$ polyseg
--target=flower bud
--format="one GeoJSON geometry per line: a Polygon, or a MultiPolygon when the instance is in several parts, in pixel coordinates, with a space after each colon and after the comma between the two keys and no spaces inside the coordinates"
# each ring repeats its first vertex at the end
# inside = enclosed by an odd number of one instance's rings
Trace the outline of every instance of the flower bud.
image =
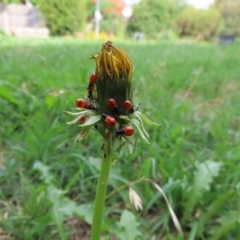
{"type": "Polygon", "coordinates": [[[102,48],[99,54],[91,56],[96,62],[96,68],[95,72],[91,74],[87,89],[88,94],[86,99],[76,99],[76,105],[78,108],[79,113],[66,112],[72,115],[76,116],[76,118],[68,123],[69,124],[80,122],[81,131],[78,138],[81,140],[87,137],[89,132],[92,127],[106,140],[110,139],[113,144],[116,139],[125,139],[127,143],[128,141],[130,146],[134,144],[127,138],[132,138],[136,128],[143,140],[149,143],[149,136],[146,130],[145,130],[143,122],[145,122],[151,125],[159,126],[159,124],[153,122],[142,113],[138,111],[139,106],[134,108],[132,96],[131,82],[132,78],[133,66],[131,59],[124,50],[113,46],[111,40],[102,45],[102,48]]]}
{"type": "MultiPolygon", "coordinates": [[[[123,49],[117,48],[113,46],[111,40],[102,45],[102,49],[98,55],[93,55],[92,58],[96,60],[96,72],[98,79],[96,83],[97,89],[98,114],[106,113],[107,114],[111,114],[111,110],[106,103],[112,98],[117,102],[118,106],[122,106],[122,105],[127,98],[132,100],[131,79],[132,79],[133,65],[131,59],[123,49]]],[[[123,115],[123,112],[120,113],[123,115]]]]}

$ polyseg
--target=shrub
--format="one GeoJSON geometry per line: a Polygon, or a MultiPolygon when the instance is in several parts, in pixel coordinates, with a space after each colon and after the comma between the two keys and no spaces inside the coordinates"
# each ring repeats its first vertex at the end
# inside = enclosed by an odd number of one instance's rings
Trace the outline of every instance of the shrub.
{"type": "Polygon", "coordinates": [[[240,34],[240,0],[215,0],[215,5],[217,9],[221,12],[222,19],[221,20],[221,25],[219,30],[222,32],[229,34],[235,34],[239,36],[240,34]]]}
{"type": "Polygon", "coordinates": [[[49,27],[51,35],[59,35],[72,34],[75,32],[80,30],[80,27],[84,25],[86,21],[86,0],[70,0],[66,1],[50,0],[52,1],[46,0],[39,0],[38,2],[38,6],[40,10],[45,17],[48,28],[49,27]]]}
{"type": "Polygon", "coordinates": [[[169,28],[177,15],[181,8],[178,0],[161,1],[157,0],[142,0],[139,4],[135,5],[132,17],[129,19],[127,27],[127,33],[132,35],[135,32],[142,32],[149,38],[156,39],[161,31],[169,28]]]}
{"type": "Polygon", "coordinates": [[[209,40],[215,36],[217,32],[220,22],[220,13],[217,9],[211,8],[207,10],[198,10],[192,7],[186,7],[179,15],[176,20],[175,26],[181,37],[190,37],[195,38],[199,40],[209,40]]]}

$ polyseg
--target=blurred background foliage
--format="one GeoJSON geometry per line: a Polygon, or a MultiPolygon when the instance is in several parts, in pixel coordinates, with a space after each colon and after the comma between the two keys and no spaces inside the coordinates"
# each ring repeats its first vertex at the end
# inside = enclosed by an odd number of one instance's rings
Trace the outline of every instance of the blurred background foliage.
{"type": "MultiPolygon", "coordinates": [[[[146,39],[154,39],[169,38],[167,39],[186,38],[208,41],[217,37],[219,33],[232,34],[239,36],[240,30],[240,0],[216,0],[209,9],[200,10],[189,6],[182,0],[170,0],[166,1],[152,0],[142,0],[137,4],[132,7],[133,11],[131,16],[127,19],[123,17],[122,13],[123,9],[127,6],[124,0],[100,0],[100,11],[103,17],[101,21],[101,31],[110,36],[115,36],[119,38],[132,38],[136,32],[141,32],[146,39]]],[[[45,17],[46,23],[49,28],[52,35],[60,35],[73,34],[77,32],[81,32],[87,35],[89,32],[94,31],[94,14],[96,6],[96,0],[78,0],[60,1],[54,0],[50,1],[44,0],[5,0],[2,2],[7,3],[32,4],[37,6],[45,17]]]]}
{"type": "MultiPolygon", "coordinates": [[[[239,112],[240,92],[239,43],[224,47],[209,43],[184,42],[180,44],[161,42],[149,43],[119,42],[115,45],[124,48],[132,58],[135,68],[133,79],[135,104],[141,103],[140,109],[155,121],[162,123],[160,128],[147,127],[151,140],[150,144],[146,144],[139,138],[134,153],[130,155],[125,151],[120,151],[118,160],[111,170],[103,227],[105,236],[101,240],[114,239],[109,236],[115,234],[118,240],[173,239],[184,240],[233,240],[240,239],[239,217],[240,213],[240,164],[240,123],[239,112]],[[150,178],[161,185],[180,221],[185,237],[178,236],[174,227],[165,202],[161,194],[148,184],[143,182],[133,186],[142,199],[144,208],[142,212],[136,211],[129,201],[127,185],[144,176],[150,178]]],[[[96,67],[90,56],[100,50],[101,42],[65,38],[29,39],[6,38],[1,40],[0,49],[0,211],[0,238],[13,240],[26,239],[52,240],[59,239],[63,240],[84,239],[88,232],[91,222],[92,206],[99,166],[102,140],[93,130],[87,139],[81,142],[75,140],[79,130],[77,125],[67,126],[66,122],[72,120],[63,110],[75,111],[75,99],[86,96],[89,77],[96,67]]]]}
{"type": "Polygon", "coordinates": [[[49,27],[51,35],[62,35],[71,34],[80,30],[83,30],[86,24],[87,16],[87,0],[73,0],[63,1],[59,2],[58,0],[50,0],[52,1],[44,0],[38,0],[37,5],[44,16],[46,20],[47,26],[49,27]]]}
{"type": "Polygon", "coordinates": [[[227,33],[233,33],[239,36],[240,32],[240,0],[215,0],[215,5],[221,14],[221,23],[220,30],[227,33]]]}
{"type": "Polygon", "coordinates": [[[174,24],[175,24],[174,28],[176,29],[180,37],[188,37],[193,38],[199,40],[210,40],[214,38],[218,32],[218,28],[220,23],[221,15],[219,11],[215,8],[213,7],[207,10],[198,10],[190,6],[185,8],[178,15],[174,24]]]}
{"type": "Polygon", "coordinates": [[[150,0],[142,0],[139,4],[135,5],[133,14],[130,18],[127,25],[127,32],[130,36],[135,32],[142,32],[148,37],[153,39],[158,37],[161,32],[166,30],[175,22],[177,14],[181,11],[182,8],[179,1],[173,0],[168,1],[150,0]]]}
{"type": "MultiPolygon", "coordinates": [[[[161,185],[179,219],[185,235],[184,239],[192,240],[233,240],[240,239],[239,215],[240,209],[240,163],[240,123],[239,112],[240,92],[239,43],[224,48],[208,43],[159,41],[187,38],[200,41],[212,41],[221,33],[239,35],[240,4],[239,0],[217,0],[208,10],[198,10],[177,0],[166,1],[144,0],[133,6],[133,14],[128,20],[121,15],[124,6],[120,0],[101,0],[100,10],[103,16],[101,23],[101,34],[108,38],[131,39],[136,32],[142,32],[147,40],[158,40],[140,43],[119,41],[116,45],[124,48],[132,58],[135,66],[134,77],[134,94],[136,104],[141,103],[140,109],[155,121],[159,121],[162,125],[160,129],[148,128],[152,143],[147,145],[140,141],[132,156],[123,151],[117,164],[113,167],[109,184],[109,193],[103,227],[106,240],[112,235],[118,236],[120,240],[133,239],[183,239],[177,235],[163,197],[145,182],[133,187],[145,203],[143,212],[137,212],[129,201],[127,188],[121,187],[144,176],[152,179],[161,185]],[[130,232],[134,237],[128,238],[130,232]]],[[[70,239],[73,234],[79,236],[88,235],[78,230],[88,230],[91,223],[92,205],[95,192],[95,183],[98,173],[101,150],[101,137],[97,138],[93,132],[87,140],[79,143],[75,138],[79,130],[77,125],[69,127],[64,124],[71,119],[62,110],[75,111],[74,99],[88,95],[86,90],[90,74],[94,71],[95,65],[89,57],[100,50],[100,43],[94,41],[63,38],[35,39],[25,40],[5,36],[0,38],[0,211],[0,239],[37,239],[41,240],[70,239]]],[[[34,4],[40,9],[53,36],[63,36],[80,32],[87,35],[94,31],[95,2],[91,0],[80,0],[58,1],[54,0],[8,1],[3,3],[34,4]]]]}

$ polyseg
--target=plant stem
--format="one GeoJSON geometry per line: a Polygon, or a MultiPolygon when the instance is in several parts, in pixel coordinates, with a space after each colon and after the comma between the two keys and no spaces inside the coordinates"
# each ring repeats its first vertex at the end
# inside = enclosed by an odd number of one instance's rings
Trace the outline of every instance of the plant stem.
{"type": "Polygon", "coordinates": [[[101,165],[100,173],[99,175],[97,189],[95,198],[95,202],[93,218],[91,231],[91,235],[90,240],[100,240],[101,233],[101,229],[103,214],[105,200],[108,181],[112,160],[111,143],[112,145],[111,137],[105,141],[105,144],[103,157],[101,165]]]}

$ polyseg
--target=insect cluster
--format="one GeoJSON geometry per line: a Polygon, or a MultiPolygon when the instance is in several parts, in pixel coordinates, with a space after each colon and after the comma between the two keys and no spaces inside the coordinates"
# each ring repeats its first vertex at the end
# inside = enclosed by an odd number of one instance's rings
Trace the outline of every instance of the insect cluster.
{"type": "MultiPolygon", "coordinates": [[[[148,117],[133,106],[133,98],[132,81],[133,65],[131,60],[127,53],[123,49],[114,47],[111,41],[108,41],[102,45],[101,51],[97,54],[92,56],[96,63],[96,67],[95,72],[90,75],[89,82],[87,88],[87,97],[84,99],[76,99],[76,105],[79,111],[75,112],[64,111],[67,113],[75,117],[72,121],[67,122],[68,126],[79,122],[81,129],[77,139],[82,140],[88,136],[91,129],[95,128],[100,135],[108,142],[114,143],[117,138],[129,141],[128,147],[132,149],[132,143],[129,138],[133,138],[136,129],[141,138],[149,144],[149,135],[145,129],[144,122],[150,125],[159,126],[159,124],[151,121],[148,117]]],[[[120,147],[125,145],[121,143],[120,147]]]]}
{"type": "MultiPolygon", "coordinates": [[[[89,79],[89,83],[87,88],[88,94],[86,99],[76,99],[76,106],[81,109],[91,110],[95,112],[96,115],[100,115],[101,119],[100,121],[104,127],[106,129],[110,132],[113,132],[116,137],[122,137],[120,136],[128,137],[134,135],[134,129],[132,126],[126,125],[128,121],[126,117],[124,120],[121,116],[125,116],[130,117],[128,116],[134,113],[134,107],[131,101],[127,99],[123,102],[119,104],[115,98],[113,97],[108,98],[106,102],[106,112],[99,112],[99,106],[98,108],[99,102],[98,103],[97,85],[98,77],[96,73],[92,73],[89,79]]],[[[88,121],[88,116],[84,115],[79,118],[79,123],[83,124],[88,121]]],[[[106,137],[110,134],[106,133],[105,136],[106,137]]],[[[95,128],[98,128],[98,125],[95,125],[95,128]]]]}

